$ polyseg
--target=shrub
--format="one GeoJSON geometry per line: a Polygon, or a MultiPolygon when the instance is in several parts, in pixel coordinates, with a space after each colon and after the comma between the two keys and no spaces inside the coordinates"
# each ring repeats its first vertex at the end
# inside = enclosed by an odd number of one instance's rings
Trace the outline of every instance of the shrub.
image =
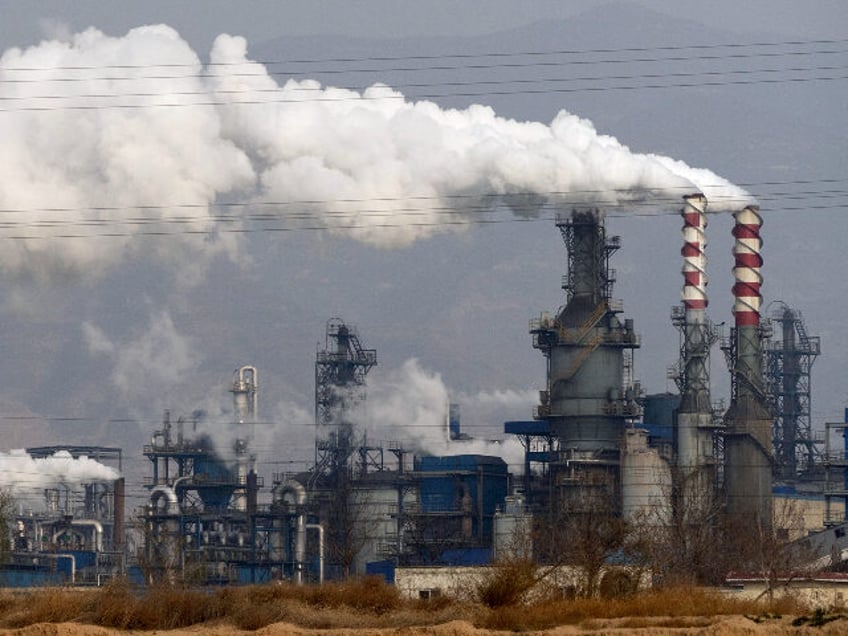
{"type": "Polygon", "coordinates": [[[494,608],[515,605],[525,601],[528,594],[538,581],[536,564],[528,559],[516,559],[499,562],[493,565],[477,586],[477,596],[479,601],[489,607],[494,608]]]}

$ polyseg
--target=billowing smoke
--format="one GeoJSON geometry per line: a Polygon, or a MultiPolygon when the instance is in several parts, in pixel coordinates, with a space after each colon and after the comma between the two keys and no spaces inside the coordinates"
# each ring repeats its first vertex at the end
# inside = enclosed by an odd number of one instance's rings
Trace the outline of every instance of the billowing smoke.
{"type": "Polygon", "coordinates": [[[220,135],[219,115],[211,107],[174,108],[147,106],[154,103],[182,101],[175,93],[204,91],[198,57],[172,29],[165,27],[141,27],[120,38],[111,38],[92,28],[66,42],[52,41],[24,50],[10,49],[0,59],[0,91],[5,107],[0,116],[1,207],[8,234],[33,238],[6,244],[0,262],[6,271],[37,280],[83,271],[89,273],[144,250],[148,256],[184,266],[203,254],[235,249],[232,235],[218,235],[211,205],[219,194],[251,186],[255,175],[244,153],[220,135]],[[138,234],[175,231],[192,256],[186,259],[175,246],[153,241],[140,243],[131,239],[138,234]],[[173,80],[146,78],[168,64],[182,65],[173,80]],[[84,95],[127,95],[156,94],[152,97],[105,99],[74,97],[84,95]],[[46,239],[55,236],[79,238],[46,239]],[[210,233],[199,237],[191,232],[210,233]],[[108,234],[108,240],[94,236],[108,234]]]}
{"type": "Polygon", "coordinates": [[[260,63],[249,61],[245,39],[222,34],[215,40],[208,68],[172,28],[160,25],[135,28],[122,37],[110,37],[93,28],[64,41],[48,41],[27,49],[9,49],[0,58],[0,207],[4,215],[4,234],[22,237],[0,250],[0,268],[25,280],[46,280],[83,272],[92,274],[126,258],[155,258],[189,277],[199,275],[215,254],[239,255],[239,229],[326,227],[381,246],[399,246],[432,234],[461,228],[506,206],[521,215],[537,215],[545,204],[677,208],[681,196],[700,189],[709,197],[712,211],[737,208],[751,197],[710,171],[694,169],[668,157],[635,153],[611,136],[600,134],[589,121],[562,110],[550,124],[509,120],[482,105],[446,110],[429,101],[412,102],[388,86],[374,85],[361,93],[323,86],[312,80],[277,82],[260,63]]]}
{"type": "Polygon", "coordinates": [[[90,353],[110,359],[113,364],[111,379],[121,398],[129,404],[136,404],[142,401],[150,408],[164,409],[169,405],[175,406],[173,401],[184,393],[186,381],[192,374],[199,361],[196,347],[190,338],[180,334],[168,311],[162,311],[150,316],[149,323],[144,331],[131,335],[127,341],[117,343],[112,340],[97,326],[88,322],[83,323],[82,331],[90,353]]]}
{"type": "Polygon", "coordinates": [[[74,458],[68,451],[58,451],[48,458],[32,458],[23,448],[7,452],[0,452],[0,488],[8,489],[15,499],[31,499],[43,495],[43,490],[66,487],[72,490],[84,484],[111,481],[120,477],[119,472],[113,468],[85,456],[74,458]]]}
{"type": "Polygon", "coordinates": [[[501,456],[508,463],[514,472],[521,472],[523,459],[523,449],[516,439],[495,440],[486,433],[502,430],[503,421],[491,422],[488,431],[478,425],[469,430],[470,440],[451,440],[447,424],[447,412],[450,395],[440,375],[423,369],[415,358],[405,361],[402,367],[385,374],[374,374],[369,379],[366,412],[359,415],[358,429],[365,432],[370,442],[399,442],[408,450],[435,455],[478,454],[501,456]]]}

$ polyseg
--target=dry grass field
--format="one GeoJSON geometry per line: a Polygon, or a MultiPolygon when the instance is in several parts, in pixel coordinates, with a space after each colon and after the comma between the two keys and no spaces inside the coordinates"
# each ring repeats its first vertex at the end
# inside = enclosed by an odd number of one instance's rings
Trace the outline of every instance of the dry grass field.
{"type": "Polygon", "coordinates": [[[802,607],[786,599],[769,604],[735,600],[710,589],[682,587],[649,591],[617,599],[546,600],[528,604],[519,603],[492,607],[483,603],[456,602],[444,597],[426,601],[402,599],[396,589],[377,579],[368,578],[348,582],[302,587],[280,584],[206,590],[165,587],[134,589],[121,580],[96,590],[45,589],[23,592],[8,590],[0,591],[0,633],[22,636],[75,636],[152,633],[179,636],[186,634],[336,634],[340,635],[391,634],[455,636],[501,632],[545,632],[549,634],[715,634],[848,634],[848,616],[802,607]]]}

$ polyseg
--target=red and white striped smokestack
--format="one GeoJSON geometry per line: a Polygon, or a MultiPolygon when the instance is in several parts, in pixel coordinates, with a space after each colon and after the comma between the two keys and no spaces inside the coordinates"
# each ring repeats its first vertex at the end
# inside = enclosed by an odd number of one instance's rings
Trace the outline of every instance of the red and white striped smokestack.
{"type": "Polygon", "coordinates": [[[707,225],[706,209],[707,201],[705,195],[699,194],[684,196],[684,207],[681,212],[684,220],[682,231],[684,240],[684,246],[681,251],[684,261],[682,271],[684,278],[684,286],[682,292],[683,304],[686,311],[707,309],[708,301],[706,290],[707,281],[706,268],[707,259],[705,254],[706,240],[705,229],[707,225]]]}
{"type": "Polygon", "coordinates": [[[735,282],[733,289],[735,300],[733,310],[736,327],[751,326],[758,326],[760,322],[761,290],[762,278],[760,271],[763,262],[761,254],[762,240],[760,236],[762,221],[758,206],[750,205],[734,214],[735,224],[733,231],[735,242],[733,249],[735,264],[733,271],[735,282]]]}

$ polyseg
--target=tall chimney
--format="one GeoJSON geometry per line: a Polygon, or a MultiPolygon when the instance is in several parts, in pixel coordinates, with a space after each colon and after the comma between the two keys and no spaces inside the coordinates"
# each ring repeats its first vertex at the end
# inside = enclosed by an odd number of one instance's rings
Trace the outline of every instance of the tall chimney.
{"type": "Polygon", "coordinates": [[[121,477],[113,482],[113,532],[112,541],[113,549],[118,550],[124,545],[124,534],[125,502],[126,498],[125,491],[125,478],[121,477]]]}
{"type": "Polygon", "coordinates": [[[735,225],[733,231],[735,241],[733,252],[735,259],[733,292],[735,299],[733,310],[735,321],[732,348],[734,358],[731,406],[727,414],[725,448],[725,485],[728,515],[755,527],[766,528],[771,526],[772,504],[771,500],[772,478],[772,422],[766,405],[765,388],[763,379],[760,317],[762,277],[760,271],[762,265],[760,229],[762,220],[758,207],[751,205],[734,214],[735,225]]]}
{"type": "Polygon", "coordinates": [[[681,358],[681,402],[678,411],[676,437],[679,491],[682,495],[684,511],[688,514],[696,515],[698,506],[710,505],[715,477],[714,446],[714,428],[710,392],[709,354],[714,338],[714,331],[706,316],[708,303],[705,247],[706,243],[705,229],[707,225],[706,207],[708,202],[702,193],[684,196],[684,206],[681,212],[684,222],[682,230],[684,241],[682,250],[684,286],[682,291],[683,309],[682,319],[677,320],[682,335],[681,358]]]}

